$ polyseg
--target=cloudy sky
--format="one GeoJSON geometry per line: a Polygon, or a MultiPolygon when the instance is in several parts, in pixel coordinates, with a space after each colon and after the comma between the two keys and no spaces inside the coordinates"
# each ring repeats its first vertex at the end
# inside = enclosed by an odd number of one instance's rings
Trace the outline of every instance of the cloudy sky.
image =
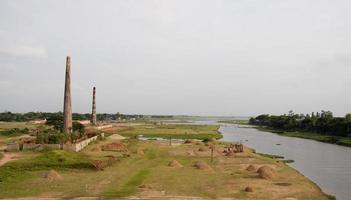
{"type": "Polygon", "coordinates": [[[304,113],[322,110],[331,110],[336,115],[343,115],[351,111],[351,0],[144,0],[106,0],[102,1],[74,0],[49,0],[45,1],[25,0],[0,0],[0,111],[26,112],[31,111],[62,111],[64,85],[65,57],[70,54],[72,61],[73,112],[90,112],[92,87],[97,86],[98,112],[116,113],[214,115],[236,115],[247,116],[265,113],[281,114],[293,110],[298,113],[304,113]]]}

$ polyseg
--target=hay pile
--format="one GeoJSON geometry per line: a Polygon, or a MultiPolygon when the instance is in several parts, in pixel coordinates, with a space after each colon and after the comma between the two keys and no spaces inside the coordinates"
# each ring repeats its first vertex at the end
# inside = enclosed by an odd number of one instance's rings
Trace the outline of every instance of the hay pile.
{"type": "Polygon", "coordinates": [[[183,167],[177,160],[173,160],[169,162],[168,165],[170,167],[176,167],[174,168],[179,167],[183,167]]]}
{"type": "Polygon", "coordinates": [[[195,152],[192,150],[190,150],[186,152],[186,155],[191,156],[195,156],[195,152]]]}
{"type": "Polygon", "coordinates": [[[258,172],[260,178],[267,179],[271,179],[275,177],[276,177],[276,173],[274,169],[270,167],[266,166],[262,166],[264,167],[260,167],[257,171],[257,174],[258,172]]]}
{"type": "Polygon", "coordinates": [[[57,172],[55,170],[51,170],[46,174],[45,174],[44,178],[45,178],[52,181],[57,180],[61,180],[63,179],[61,175],[57,172]]]}
{"type": "Polygon", "coordinates": [[[116,142],[115,142],[102,146],[102,151],[113,151],[124,152],[128,151],[127,147],[122,143],[116,142]]]}
{"type": "Polygon", "coordinates": [[[249,186],[247,186],[244,191],[247,192],[253,192],[253,189],[249,186]]]}
{"type": "Polygon", "coordinates": [[[202,161],[196,161],[195,163],[194,161],[193,167],[197,168],[195,169],[206,170],[212,170],[212,169],[206,162],[202,161]]]}
{"type": "Polygon", "coordinates": [[[137,154],[140,155],[144,155],[145,154],[143,150],[141,149],[137,149],[137,154]]]}
{"type": "Polygon", "coordinates": [[[191,144],[192,142],[192,140],[188,140],[188,139],[184,141],[184,144],[191,144]]]}
{"type": "Polygon", "coordinates": [[[197,150],[201,152],[207,151],[206,150],[206,148],[205,147],[201,147],[197,150]]]}
{"type": "Polygon", "coordinates": [[[252,165],[250,165],[245,169],[248,171],[256,171],[256,167],[252,165]]]}

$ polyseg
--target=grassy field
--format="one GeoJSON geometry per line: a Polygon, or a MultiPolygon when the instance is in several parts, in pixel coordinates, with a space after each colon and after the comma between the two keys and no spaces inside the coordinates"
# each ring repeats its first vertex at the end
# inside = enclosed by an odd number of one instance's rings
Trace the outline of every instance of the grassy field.
{"type": "Polygon", "coordinates": [[[175,139],[198,139],[215,138],[219,139],[223,136],[218,132],[219,126],[209,125],[199,125],[177,124],[164,124],[158,125],[145,124],[137,126],[132,126],[127,129],[118,132],[118,134],[129,137],[131,137],[139,135],[143,135],[143,137],[156,137],[163,138],[167,139],[171,137],[175,139]]]}
{"type": "Polygon", "coordinates": [[[265,127],[253,126],[255,128],[262,131],[270,132],[278,134],[283,136],[294,137],[302,138],[306,139],[310,139],[322,142],[330,143],[344,146],[348,146],[351,147],[351,138],[349,137],[342,137],[326,135],[318,134],[319,133],[306,132],[294,131],[290,132],[286,131],[282,131],[265,127]]]}
{"type": "Polygon", "coordinates": [[[29,124],[25,122],[0,122],[0,131],[5,130],[16,128],[21,129],[27,128],[31,129],[32,128],[36,128],[41,125],[29,124]]]}
{"type": "MultiPolygon", "coordinates": [[[[122,141],[107,139],[95,142],[79,153],[67,152],[59,150],[35,152],[29,151],[18,152],[19,160],[9,162],[0,167],[0,198],[12,198],[25,197],[42,198],[51,197],[56,198],[93,197],[113,198],[135,196],[146,198],[170,199],[174,197],[178,199],[186,199],[186,197],[198,197],[208,199],[214,199],[223,197],[235,199],[250,199],[275,200],[289,198],[317,200],[327,200],[327,196],[313,183],[293,169],[269,156],[256,154],[252,150],[245,148],[244,153],[238,153],[233,156],[226,156],[223,152],[225,144],[220,142],[206,143],[195,141],[189,144],[183,144],[175,141],[171,147],[167,141],[143,141],[135,139],[129,139],[122,141]],[[245,170],[250,165],[254,165],[257,169],[261,166],[269,166],[275,169],[277,176],[269,180],[259,178],[257,172],[245,170]],[[97,170],[93,163],[108,160],[112,157],[117,159],[112,165],[102,170],[97,170]],[[122,151],[102,150],[104,146],[112,143],[119,143],[126,148],[122,151]],[[52,180],[44,177],[51,170],[56,170],[62,178],[52,180]],[[210,167],[205,170],[197,169],[192,165],[197,161],[202,161],[210,167]],[[173,160],[178,161],[183,167],[169,167],[168,163],[173,160]],[[215,145],[214,162],[210,159],[211,151],[209,145],[215,145]],[[254,192],[245,192],[244,189],[248,186],[252,187],[254,192]]],[[[181,124],[166,124],[151,122],[138,123],[121,124],[108,130],[106,136],[116,133],[131,137],[142,134],[146,137],[152,137],[196,139],[217,138],[221,137],[218,131],[218,126],[181,124]]],[[[22,128],[27,127],[21,123],[22,128]]],[[[9,124],[7,128],[13,128],[9,124]]]]}
{"type": "Polygon", "coordinates": [[[29,129],[34,129],[40,126],[40,125],[29,124],[24,122],[0,122],[0,149],[1,149],[5,148],[6,144],[17,140],[22,137],[28,137],[28,134],[25,134],[23,130],[26,128],[29,129]]]}
{"type": "Polygon", "coordinates": [[[290,197],[300,199],[319,200],[328,199],[315,185],[293,169],[282,163],[278,163],[272,159],[260,156],[245,148],[245,153],[238,153],[233,157],[227,157],[222,153],[224,145],[217,142],[214,162],[210,163],[210,148],[203,143],[183,144],[172,146],[162,142],[129,140],[124,142],[128,150],[129,157],[123,156],[122,152],[106,151],[98,151],[98,147],[112,141],[105,140],[91,145],[80,153],[72,153],[60,151],[30,152],[23,153],[23,159],[8,163],[0,168],[0,198],[31,197],[57,197],[62,198],[85,197],[117,197],[140,196],[148,198],[159,197],[165,199],[176,196],[193,196],[213,199],[223,197],[238,199],[260,199],[264,200],[275,199],[284,199],[290,197]],[[249,163],[257,167],[265,165],[274,168],[277,172],[277,177],[271,180],[258,178],[257,173],[245,170],[249,163]],[[91,167],[91,160],[102,159],[112,155],[118,157],[119,161],[101,171],[96,170],[91,167]],[[50,169],[55,169],[63,178],[59,180],[48,180],[43,177],[50,169]],[[206,170],[197,169],[192,166],[195,161],[202,161],[208,164],[210,168],[206,170]],[[184,167],[170,167],[166,165],[172,160],[176,160],[184,167]],[[248,186],[252,187],[254,191],[248,193],[243,190],[248,186]],[[198,151],[201,146],[204,151],[198,151]],[[141,149],[144,153],[138,153],[141,149]]]}

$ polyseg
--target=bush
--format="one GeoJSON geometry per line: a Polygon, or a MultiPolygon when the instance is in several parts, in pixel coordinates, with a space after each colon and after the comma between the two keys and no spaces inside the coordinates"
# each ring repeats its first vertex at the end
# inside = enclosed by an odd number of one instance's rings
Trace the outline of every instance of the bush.
{"type": "Polygon", "coordinates": [[[16,128],[14,128],[12,129],[0,131],[0,135],[7,136],[17,136],[25,134],[28,134],[29,133],[29,129],[27,128],[22,129],[16,128]]]}
{"type": "Polygon", "coordinates": [[[66,143],[68,139],[66,135],[63,133],[51,130],[46,130],[38,134],[37,138],[36,143],[41,144],[61,144],[66,143]]]}

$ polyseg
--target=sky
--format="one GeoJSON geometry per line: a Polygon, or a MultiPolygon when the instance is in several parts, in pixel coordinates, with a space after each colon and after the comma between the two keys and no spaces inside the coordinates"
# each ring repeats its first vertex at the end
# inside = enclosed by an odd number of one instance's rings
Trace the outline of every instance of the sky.
{"type": "Polygon", "coordinates": [[[330,109],[337,116],[343,116],[351,111],[351,0],[163,0],[93,0],[45,0],[0,0],[0,111],[24,112],[33,111],[44,111],[49,112],[62,111],[63,101],[65,66],[66,56],[71,56],[72,78],[72,102],[73,112],[87,113],[91,111],[92,86],[97,86],[97,112],[104,113],[153,114],[239,116],[252,116],[264,113],[282,114],[292,110],[296,113],[307,113],[330,109]]]}

